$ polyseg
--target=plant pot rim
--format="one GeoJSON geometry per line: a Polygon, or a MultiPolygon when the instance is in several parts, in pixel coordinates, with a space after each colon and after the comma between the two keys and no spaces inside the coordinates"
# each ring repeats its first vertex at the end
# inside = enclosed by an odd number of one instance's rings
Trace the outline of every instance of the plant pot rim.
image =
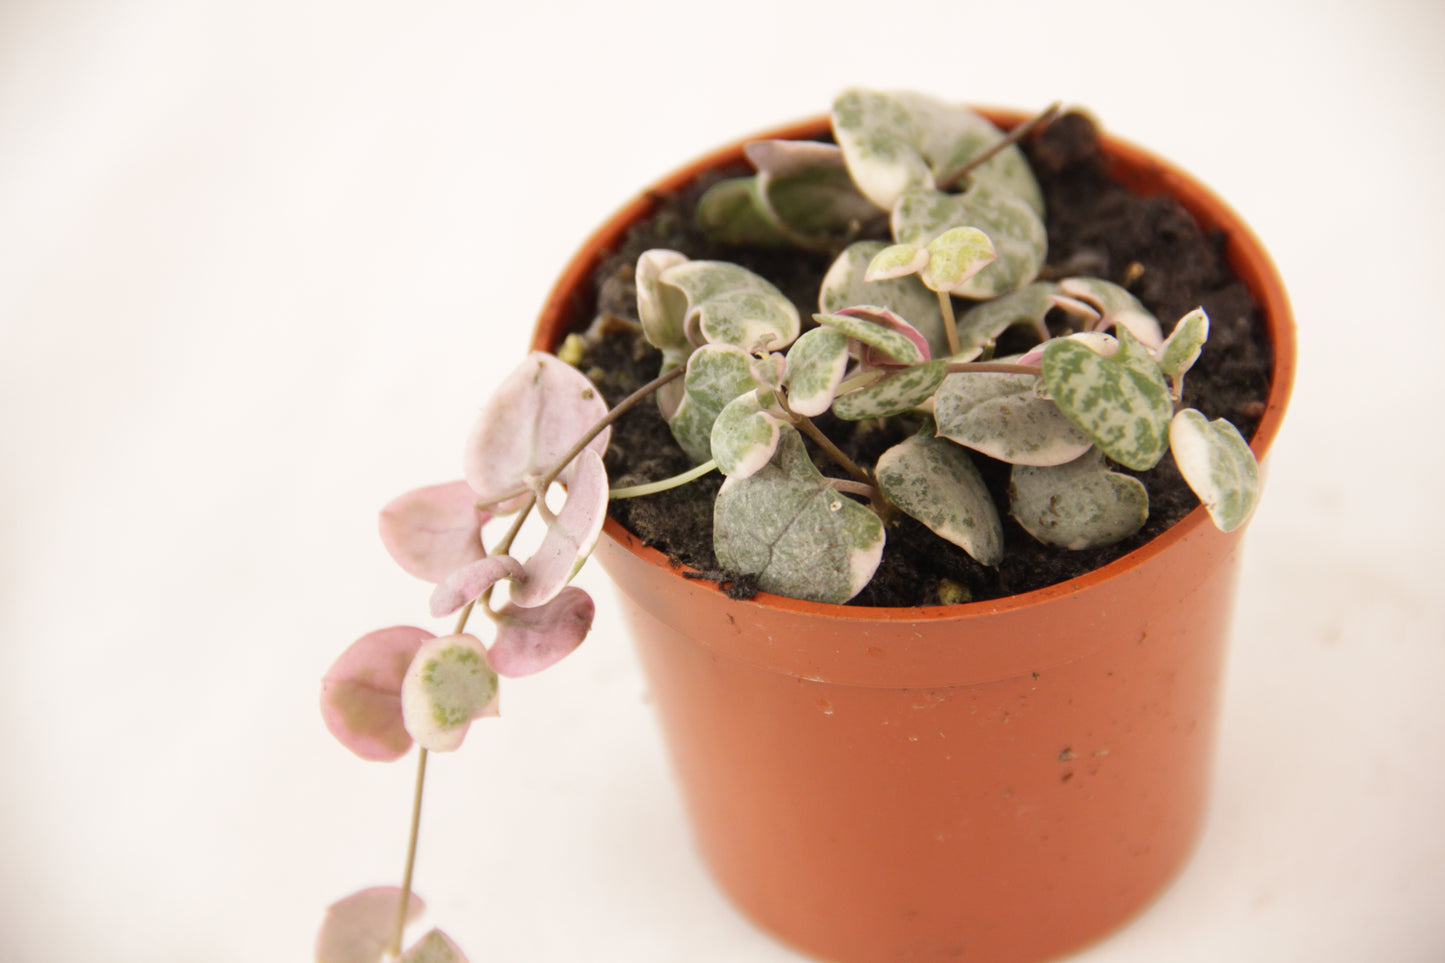
{"type": "MultiPolygon", "coordinates": [[[[1277,269],[1262,243],[1239,215],[1208,188],[1171,163],[1134,144],[1100,130],[1100,142],[1109,163],[1109,173],[1133,191],[1144,195],[1169,194],[1179,200],[1207,233],[1224,232],[1226,260],[1260,306],[1273,350],[1270,391],[1251,446],[1262,465],[1279,430],[1292,389],[1296,364],[1296,339],[1292,308],[1277,269]]],[[[578,320],[578,291],[595,292],[594,276],[602,261],[621,245],[630,226],[657,211],[666,196],[678,192],[707,169],[744,162],[743,144],[756,139],[817,139],[829,132],[829,120],[824,114],[767,129],[700,156],[651,185],[618,210],[586,240],[562,272],[544,304],[534,331],[532,349],[551,352],[578,320]]],[[[1106,582],[1158,556],[1212,522],[1206,510],[1199,505],[1178,522],[1138,548],[1086,574],[1028,592],[990,600],[930,606],[879,607],[811,602],[759,591],[747,602],[763,608],[819,618],[913,623],[986,617],[1050,602],[1106,582]]],[[[605,535],[654,567],[682,580],[692,569],[676,564],[659,550],[645,546],[611,516],[604,525],[605,535]]],[[[1009,129],[1032,116],[1016,110],[974,106],[976,110],[1002,128],[1009,129]]]]}

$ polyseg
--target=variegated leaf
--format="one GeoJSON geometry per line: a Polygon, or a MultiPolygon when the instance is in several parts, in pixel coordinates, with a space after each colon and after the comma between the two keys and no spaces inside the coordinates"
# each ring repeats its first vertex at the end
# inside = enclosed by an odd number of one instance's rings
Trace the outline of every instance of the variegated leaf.
{"type": "Polygon", "coordinates": [[[900,369],[877,382],[840,396],[834,402],[832,408],[833,414],[843,420],[855,421],[893,416],[915,409],[932,397],[947,374],[946,361],[940,359],[900,369]]]}
{"type": "Polygon", "coordinates": [[[741,246],[775,247],[790,246],[792,241],[772,218],[759,192],[758,179],[756,175],[722,180],[710,187],[699,200],[695,215],[698,226],[710,240],[720,243],[741,246]]]}
{"type": "Polygon", "coordinates": [[[1052,467],[1016,466],[1012,469],[1010,491],[1010,512],[1031,535],[1044,543],[1074,550],[1110,545],[1137,532],[1147,520],[1150,507],[1146,487],[1136,478],[1109,470],[1101,452],[1091,449],[1075,461],[1052,467]]]}
{"type": "Polygon", "coordinates": [[[1106,358],[1075,339],[1061,338],[1048,343],[1042,355],[1042,376],[1051,397],[1063,413],[1089,436],[1110,458],[1131,469],[1144,470],[1156,464],[1168,446],[1168,430],[1174,407],[1159,364],[1126,327],[1117,328],[1119,348],[1106,358]]]}
{"type": "Polygon", "coordinates": [[[947,355],[947,340],[937,296],[925,286],[916,275],[872,281],[866,279],[867,269],[872,260],[886,245],[883,241],[860,241],[850,245],[834,262],[825,276],[820,290],[819,308],[822,313],[833,314],[855,305],[870,305],[885,308],[903,318],[924,335],[930,348],[930,356],[941,357],[947,355]]]}
{"type": "Polygon", "coordinates": [[[407,730],[418,745],[431,751],[452,751],[460,746],[473,719],[497,713],[498,678],[488,662],[486,650],[478,639],[469,635],[454,635],[431,640],[423,644],[413,660],[403,681],[401,693],[403,719],[407,730]]]}
{"type": "Polygon", "coordinates": [[[728,478],[717,496],[714,515],[714,547],[720,564],[733,572],[756,575],[763,590],[796,598],[839,604],[853,597],[868,583],[881,558],[885,536],[882,523],[870,509],[838,493],[813,465],[796,430],[784,430],[773,460],[749,478],[728,478]]]}
{"type": "Polygon", "coordinates": [[[909,325],[907,329],[868,305],[843,310],[835,314],[815,314],[814,319],[820,324],[841,332],[850,339],[868,347],[893,363],[906,365],[917,364],[927,360],[926,345],[920,334],[909,325]]]}
{"type": "Polygon", "coordinates": [[[1181,473],[1209,512],[1218,528],[1224,531],[1232,531],[1247,522],[1258,500],[1260,485],[1258,464],[1252,451],[1235,426],[1224,419],[1209,420],[1195,409],[1184,409],[1173,418],[1169,433],[1172,453],[1181,473]]]}
{"type": "Polygon", "coordinates": [[[967,293],[971,279],[997,259],[996,251],[989,237],[975,227],[961,227],[949,229],[926,244],[929,259],[919,274],[926,286],[935,291],[963,295],[967,293]]]}
{"type": "Polygon", "coordinates": [[[800,320],[796,308],[770,281],[740,266],[720,261],[690,261],[666,269],[660,276],[661,282],[682,292],[689,302],[684,328],[691,343],[728,343],[750,350],[781,350],[794,341],[800,331],[800,320]]]}
{"type": "Polygon", "coordinates": [[[849,175],[841,150],[835,145],[811,141],[763,140],[746,143],[744,153],[757,169],[757,193],[765,211],[788,235],[813,243],[857,233],[864,222],[886,213],[860,194],[849,175]]]}
{"type": "MultiPolygon", "coordinates": [[[[931,188],[1002,138],[1002,134],[990,121],[965,107],[918,94],[903,92],[890,93],[854,89],[843,92],[835,100],[832,111],[832,128],[858,189],[879,207],[891,209],[903,191],[911,187],[931,188]]],[[[971,173],[972,183],[987,182],[1019,196],[1042,215],[1043,196],[1022,152],[1012,144],[971,173]]]]}
{"type": "Polygon", "coordinates": [[[934,395],[934,414],[940,435],[994,458],[1013,464],[1054,465],[1074,460],[1091,446],[1091,440],[1064,416],[1051,401],[1038,397],[1035,391],[1036,378],[1030,375],[995,373],[956,373],[946,377],[934,395]]]}
{"type": "Polygon", "coordinates": [[[768,408],[773,392],[767,391],[767,398],[762,397],[763,391],[750,391],[732,400],[718,415],[711,434],[711,453],[721,472],[729,477],[745,478],[757,472],[771,459],[778,443],[782,428],[780,420],[768,408]]]}
{"type": "Polygon", "coordinates": [[[1198,359],[1209,332],[1209,318],[1201,306],[1182,317],[1159,351],[1160,365],[1166,376],[1177,382],[1198,359]]]}
{"type": "Polygon", "coordinates": [[[935,436],[933,425],[928,424],[923,431],[892,447],[879,458],[876,468],[877,482],[889,501],[946,540],[958,546],[982,564],[996,567],[1003,559],[1003,531],[996,507],[982,478],[965,449],[947,440],[935,436]]]}
{"type": "Polygon", "coordinates": [[[981,302],[960,315],[957,323],[961,352],[959,358],[964,361],[976,357],[987,347],[992,346],[1000,335],[1009,328],[1018,325],[1030,327],[1038,334],[1040,341],[1048,340],[1049,334],[1044,318],[1052,307],[1051,296],[1057,292],[1057,284],[1046,281],[1035,281],[1017,290],[993,299],[981,302]]]}
{"type": "Polygon", "coordinates": [[[1044,263],[1047,252],[1047,230],[1038,213],[1017,195],[980,182],[961,195],[945,194],[935,190],[911,189],[903,194],[894,208],[891,223],[897,243],[924,245],[953,228],[972,227],[982,231],[991,241],[998,257],[952,292],[972,299],[996,297],[1018,289],[1034,280],[1044,263]]]}
{"type": "Polygon", "coordinates": [[[468,963],[467,959],[455,942],[438,929],[433,928],[409,948],[397,959],[395,963],[468,963]]]}
{"type": "Polygon", "coordinates": [[[489,651],[489,661],[499,675],[512,678],[534,674],[552,665],[580,646],[590,629],[595,612],[594,602],[584,589],[568,585],[551,601],[541,606],[528,608],[509,602],[496,615],[497,636],[489,651]]]}
{"type": "Polygon", "coordinates": [[[806,417],[814,417],[828,410],[834,399],[836,391],[844,376],[849,359],[848,339],[842,332],[825,326],[820,326],[802,334],[787,353],[787,368],[788,405],[795,412],[806,417]]]}
{"type": "Polygon", "coordinates": [[[1141,343],[1156,351],[1163,341],[1162,331],[1158,321],[1139,300],[1124,288],[1103,279],[1087,277],[1074,277],[1059,282],[1060,293],[1066,297],[1081,301],[1093,307],[1102,318],[1099,329],[1126,327],[1141,343]]]}
{"type": "Polygon", "coordinates": [[[886,246],[877,253],[868,265],[865,274],[865,280],[871,282],[896,279],[921,272],[929,264],[930,253],[926,246],[910,243],[886,246]]]}
{"type": "Polygon", "coordinates": [[[711,458],[711,434],[715,420],[724,407],[736,397],[761,386],[751,354],[739,347],[728,344],[709,344],[697,349],[688,361],[688,369],[683,381],[684,394],[673,417],[669,421],[669,427],[678,443],[693,461],[700,464],[711,458]]]}
{"type": "Polygon", "coordinates": [[[322,683],[321,708],[325,726],[341,743],[361,758],[371,761],[392,761],[401,757],[411,748],[412,740],[402,724],[400,696],[402,681],[417,651],[423,643],[435,637],[432,633],[416,627],[396,626],[369,633],[350,645],[329,669],[322,683]]]}
{"type": "Polygon", "coordinates": [[[661,276],[667,269],[689,262],[687,256],[677,251],[665,249],[649,249],[639,256],[635,269],[638,314],[646,340],[655,347],[665,352],[673,349],[685,352],[691,349],[684,329],[687,307],[687,297],[680,291],[661,282],[661,276]]]}

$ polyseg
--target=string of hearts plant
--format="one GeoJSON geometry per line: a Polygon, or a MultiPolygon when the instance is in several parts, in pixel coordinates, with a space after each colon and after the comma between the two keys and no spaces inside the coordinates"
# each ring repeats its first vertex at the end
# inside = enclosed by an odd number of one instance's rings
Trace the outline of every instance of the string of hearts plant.
{"type": "MultiPolygon", "coordinates": [[[[464,448],[464,480],[412,491],[382,509],[381,532],[386,549],[407,572],[434,583],[432,616],[459,615],[453,634],[439,638],[420,628],[392,627],[359,638],[334,664],[323,682],[323,717],[336,738],[365,760],[395,760],[419,745],[411,834],[402,886],[365,889],[331,906],[317,941],[319,963],[373,963],[387,956],[411,963],[464,960],[457,946],[435,928],[403,952],[403,929],[423,908],[410,883],[428,753],[458,749],[473,719],[497,714],[499,679],[537,673],[576,649],[589,630],[595,608],[584,591],[569,584],[598,540],[609,498],[641,496],[718,470],[726,477],[714,505],[714,546],[719,563],[773,593],[824,602],[845,603],[869,582],[883,554],[888,518],[901,511],[990,567],[1005,554],[1000,513],[972,460],[974,452],[1012,465],[1008,510],[1032,537],[1068,550],[1111,544],[1137,531],[1148,517],[1148,492],[1139,480],[1110,466],[1145,471],[1169,453],[1220,529],[1231,530],[1246,521],[1259,491],[1255,458],[1234,425],[1181,406],[1183,384],[1209,333],[1204,310],[1190,311],[1165,335],[1157,319],[1126,289],[1098,278],[1037,281],[1046,250],[1042,192],[1013,140],[967,109],[916,95],[851,90],[833,103],[834,144],[764,141],[747,146],[758,174],[720,182],[702,198],[697,218],[717,239],[754,246],[797,245],[837,250],[806,331],[796,307],[767,278],[725,261],[694,261],[678,251],[648,250],[635,267],[641,333],[662,355],[661,375],[610,411],[588,379],[559,357],[533,352],[487,402],[464,448]],[[602,459],[614,419],[654,392],[677,442],[698,467],[675,478],[611,493],[602,459]],[[911,433],[870,465],[855,464],[813,420],[828,412],[845,422],[899,418],[911,433]],[[998,337],[1014,326],[1036,333],[1038,345],[1020,354],[994,357],[998,337]],[[535,513],[544,522],[541,542],[530,554],[514,551],[524,520],[535,513]],[[479,613],[492,627],[490,645],[467,631],[479,613]],[[489,545],[488,526],[510,515],[502,536],[489,545]],[[566,491],[559,509],[547,504],[554,485],[566,491]],[[866,236],[886,222],[890,238],[866,236]]],[[[574,334],[560,354],[580,357],[586,341],[574,334]]]]}

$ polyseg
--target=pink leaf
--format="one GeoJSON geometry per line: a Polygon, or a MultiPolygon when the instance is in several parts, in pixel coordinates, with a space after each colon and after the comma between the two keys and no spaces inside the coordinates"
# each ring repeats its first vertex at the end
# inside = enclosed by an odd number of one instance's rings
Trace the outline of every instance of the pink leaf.
{"type": "MultiPolygon", "coordinates": [[[[315,951],[317,963],[379,963],[393,934],[401,895],[400,887],[369,887],[344,898],[329,906],[317,938],[315,951]]],[[[424,902],[413,892],[407,903],[407,922],[414,921],[424,910],[424,902]]]]}
{"type": "Polygon", "coordinates": [[[432,929],[413,945],[398,959],[396,963],[468,963],[467,959],[458,946],[439,929],[432,929]]]}
{"type": "Polygon", "coordinates": [[[407,730],[420,746],[434,752],[453,751],[461,745],[473,718],[498,715],[498,676],[490,665],[486,650],[478,639],[469,635],[454,635],[429,641],[419,649],[403,681],[401,697],[403,720],[407,730]]]}
{"type": "Polygon", "coordinates": [[[496,640],[488,653],[492,666],[501,675],[514,678],[536,673],[552,665],[576,649],[586,637],[594,617],[595,607],[589,595],[580,588],[568,585],[551,601],[539,607],[525,608],[509,603],[498,612],[498,628],[496,640]]]}
{"type": "Polygon", "coordinates": [[[548,520],[548,529],[540,548],[524,563],[525,579],[511,587],[511,601],[522,607],[537,607],[554,598],[579,569],[595,545],[605,519],[608,497],[608,480],[600,455],[588,449],[574,463],[574,474],[568,487],[566,501],[556,517],[548,520]]]}
{"type": "Polygon", "coordinates": [[[477,560],[455,571],[437,586],[430,599],[430,611],[435,618],[451,614],[482,595],[488,589],[504,578],[523,578],[523,566],[514,558],[509,556],[494,556],[477,560]]]}
{"type": "MultiPolygon", "coordinates": [[[[578,370],[551,355],[534,351],[499,387],[487,403],[472,430],[464,454],[464,471],[471,488],[484,500],[530,485],[536,477],[553,468],[562,455],[608,412],[602,396],[578,370]]],[[[600,456],[606,449],[611,430],[603,430],[587,447],[600,456]]],[[[525,500],[519,497],[497,506],[497,512],[514,511],[525,500]]]]}
{"type": "Polygon", "coordinates": [[[382,509],[380,515],[380,534],[385,547],[394,560],[408,573],[432,583],[440,582],[457,569],[486,555],[480,535],[482,526],[492,515],[476,506],[477,496],[466,482],[459,481],[417,489],[396,498],[382,509]]]}
{"type": "Polygon", "coordinates": [[[402,681],[416,652],[425,641],[434,638],[433,634],[420,628],[397,626],[370,633],[357,640],[335,661],[323,679],[321,701],[323,719],[328,729],[342,744],[362,758],[373,761],[392,761],[405,754],[413,742],[403,726],[400,698],[402,681]]]}

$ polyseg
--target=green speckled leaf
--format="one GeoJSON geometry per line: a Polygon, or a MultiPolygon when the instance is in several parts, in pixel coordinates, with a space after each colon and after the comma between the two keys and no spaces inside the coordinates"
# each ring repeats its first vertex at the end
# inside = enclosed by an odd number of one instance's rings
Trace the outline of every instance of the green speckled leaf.
{"type": "MultiPolygon", "coordinates": [[[[945,177],[1001,139],[1002,134],[989,120],[966,108],[912,92],[891,93],[853,89],[840,94],[833,103],[832,118],[834,134],[860,191],[881,208],[891,209],[903,191],[911,187],[935,187],[938,177],[945,177]]],[[[1042,194],[1025,158],[1016,146],[1010,146],[971,173],[973,183],[986,182],[1023,198],[1038,214],[1043,212],[1042,194]]]]}
{"type": "Polygon", "coordinates": [[[876,479],[886,497],[901,510],[921,522],[941,537],[958,546],[983,565],[997,566],[1003,558],[1003,531],[996,507],[982,478],[965,449],[950,441],[935,437],[930,423],[924,430],[884,452],[876,464],[876,479]]]}
{"type": "Polygon", "coordinates": [[[760,387],[751,356],[741,348],[727,344],[709,344],[697,349],[688,361],[688,370],[683,380],[684,392],[675,414],[669,421],[669,426],[678,443],[694,462],[699,464],[711,458],[711,436],[715,419],[726,405],[740,395],[760,387]]]}
{"type": "Polygon", "coordinates": [[[846,308],[858,305],[872,305],[885,308],[905,319],[924,335],[928,342],[932,357],[944,357],[948,352],[943,320],[936,294],[928,289],[916,275],[873,281],[866,280],[867,269],[873,258],[888,245],[881,241],[860,241],[850,245],[834,262],[825,276],[820,290],[819,308],[822,313],[834,314],[846,308]]]}
{"type": "Polygon", "coordinates": [[[1233,531],[1249,518],[1258,500],[1260,485],[1258,464],[1251,449],[1233,424],[1223,419],[1209,420],[1196,409],[1184,409],[1175,416],[1170,427],[1171,450],[1181,473],[1209,512],[1216,525],[1223,531],[1233,531]]]}
{"type": "Polygon", "coordinates": [[[1157,349],[1163,341],[1161,328],[1158,321],[1148,309],[1126,289],[1103,279],[1088,277],[1074,277],[1059,282],[1060,293],[1065,297],[1077,300],[1094,308],[1103,319],[1102,330],[1112,327],[1125,327],[1143,343],[1152,349],[1157,349]]]}
{"type": "Polygon", "coordinates": [[[750,391],[732,400],[717,416],[711,434],[711,452],[721,472],[729,477],[745,478],[757,472],[772,458],[780,437],[782,424],[768,408],[773,393],[769,390],[765,399],[759,391],[750,391]]]}
{"type": "Polygon", "coordinates": [[[1012,469],[1010,491],[1010,512],[1026,531],[1043,543],[1074,550],[1110,545],[1137,532],[1147,520],[1150,507],[1146,487],[1134,477],[1110,471],[1099,449],[1091,449],[1075,461],[1052,467],[1016,466],[1012,469]]]}
{"type": "Polygon", "coordinates": [[[893,416],[915,409],[933,395],[947,374],[945,361],[941,359],[902,369],[871,385],[838,397],[832,405],[833,414],[841,419],[853,421],[893,416]]]}
{"type": "Polygon", "coordinates": [[[1193,310],[1180,319],[1160,350],[1160,365],[1166,376],[1177,381],[1197,360],[1208,337],[1209,319],[1202,307],[1193,310]]]}
{"type": "Polygon", "coordinates": [[[1042,376],[1054,404],[1111,458],[1129,468],[1142,471],[1156,464],[1168,446],[1169,423],[1174,411],[1162,371],[1157,362],[1127,328],[1118,328],[1119,348],[1111,356],[1103,357],[1076,339],[1062,338],[1050,342],[1043,351],[1042,376]]]}
{"type": "Polygon", "coordinates": [[[1036,396],[1034,376],[996,373],[956,373],[946,377],[934,396],[934,413],[940,435],[994,458],[1013,464],[1054,465],[1074,460],[1091,446],[1091,440],[1064,416],[1053,402],[1036,396]]]}
{"type": "Polygon", "coordinates": [[[974,227],[951,228],[928,242],[925,248],[928,254],[927,262],[920,272],[920,277],[931,290],[953,294],[964,294],[968,289],[970,280],[997,259],[995,249],[988,236],[974,227]]]}
{"type": "Polygon", "coordinates": [[[881,559],[885,536],[882,523],[870,509],[838,493],[813,465],[796,430],[784,429],[774,459],[749,478],[726,480],[716,500],[714,518],[714,547],[720,564],[733,572],[756,575],[762,590],[796,598],[829,603],[845,603],[867,584],[881,559]]]}
{"type": "Polygon", "coordinates": [[[766,213],[788,233],[804,243],[813,243],[857,233],[865,221],[884,215],[883,211],[858,192],[847,170],[841,150],[835,145],[809,141],[763,140],[745,144],[745,154],[758,170],[756,191],[766,213]]]}
{"type": "Polygon", "coordinates": [[[788,404],[794,412],[807,417],[814,417],[828,410],[845,373],[849,359],[847,336],[840,331],[824,326],[806,332],[793,344],[787,355],[788,404]]]}
{"type": "Polygon", "coordinates": [[[978,304],[961,314],[957,320],[962,359],[971,359],[993,344],[1002,333],[1012,326],[1021,325],[1033,328],[1041,341],[1047,340],[1049,334],[1043,320],[1052,306],[1050,298],[1058,291],[1054,282],[1036,281],[1013,292],[978,304]]]}
{"type": "Polygon", "coordinates": [[[862,343],[900,364],[917,364],[926,360],[920,345],[905,335],[866,318],[848,314],[815,314],[814,319],[820,324],[839,331],[851,339],[862,343]]]}
{"type": "Polygon", "coordinates": [[[996,252],[997,258],[952,292],[961,296],[976,298],[996,297],[1016,290],[1034,280],[1044,263],[1047,252],[1047,230],[1038,213],[1018,196],[978,182],[962,195],[951,195],[932,190],[916,188],[903,193],[893,211],[891,223],[895,239],[902,244],[926,244],[945,232],[957,227],[974,227],[988,236],[996,252]]]}
{"type": "Polygon", "coordinates": [[[417,744],[431,751],[452,751],[460,746],[472,720],[480,716],[497,714],[498,677],[488,662],[486,650],[478,638],[468,635],[454,635],[427,641],[417,652],[402,683],[401,697],[404,725],[417,744]]]}
{"type": "Polygon", "coordinates": [[[660,281],[681,291],[689,301],[684,330],[692,343],[723,343],[736,345],[747,350],[781,350],[794,341],[800,332],[800,320],[794,305],[769,281],[737,265],[716,261],[691,261],[668,268],[661,274],[660,281]]]}
{"type": "Polygon", "coordinates": [[[719,243],[741,246],[779,247],[791,245],[791,240],[770,216],[759,192],[757,176],[748,176],[720,181],[707,190],[699,200],[695,216],[698,226],[709,239],[719,243]]]}

